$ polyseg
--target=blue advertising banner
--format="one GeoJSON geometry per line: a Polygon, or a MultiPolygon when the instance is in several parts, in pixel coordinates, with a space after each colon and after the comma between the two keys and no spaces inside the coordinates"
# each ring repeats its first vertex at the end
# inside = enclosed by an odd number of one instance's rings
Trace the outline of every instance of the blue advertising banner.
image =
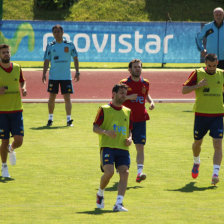
{"type": "Polygon", "coordinates": [[[4,20],[0,22],[0,43],[6,43],[11,46],[12,60],[17,61],[42,61],[44,53],[47,43],[52,41],[53,37],[51,29],[54,25],[59,24],[64,28],[64,38],[74,43],[78,53],[79,61],[84,62],[128,62],[134,58],[138,58],[147,63],[200,63],[200,53],[197,49],[195,42],[195,36],[201,29],[201,23],[175,22],[82,22],[36,21],[8,21],[4,20]]]}

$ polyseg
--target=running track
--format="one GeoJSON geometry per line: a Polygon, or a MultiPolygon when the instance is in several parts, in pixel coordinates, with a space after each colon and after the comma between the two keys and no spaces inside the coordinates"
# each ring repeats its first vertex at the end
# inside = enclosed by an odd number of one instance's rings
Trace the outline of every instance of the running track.
{"type": "MultiPolygon", "coordinates": [[[[120,81],[120,80],[129,76],[129,72],[124,70],[103,70],[81,70],[80,81],[78,82],[73,82],[74,89],[75,93],[70,96],[74,101],[83,100],[83,101],[88,100],[96,101],[100,99],[110,99],[112,86],[120,81]]],[[[194,93],[182,95],[181,91],[182,89],[182,85],[186,80],[190,74],[192,70],[147,70],[142,73],[143,77],[149,80],[150,84],[150,94],[152,98],[157,100],[164,99],[168,100],[172,99],[176,99],[180,101],[187,99],[194,99],[194,93]]],[[[24,99],[30,101],[39,99],[41,100],[48,99],[47,86],[43,84],[41,80],[42,76],[42,71],[27,71],[23,71],[27,84],[27,89],[28,95],[24,99]]],[[[58,94],[57,99],[61,99],[63,98],[61,94],[58,94]]],[[[74,78],[74,72],[73,75],[74,78]]]]}

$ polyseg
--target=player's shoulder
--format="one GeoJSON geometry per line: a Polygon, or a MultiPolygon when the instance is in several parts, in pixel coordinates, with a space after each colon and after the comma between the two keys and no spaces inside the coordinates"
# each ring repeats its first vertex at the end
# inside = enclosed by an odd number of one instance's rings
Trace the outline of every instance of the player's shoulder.
{"type": "Polygon", "coordinates": [[[212,21],[210,22],[205,24],[204,27],[206,29],[208,29],[214,26],[216,26],[214,21],[212,21]]]}
{"type": "Polygon", "coordinates": [[[99,107],[101,109],[107,109],[111,107],[109,104],[106,104],[99,107]]]}
{"type": "Polygon", "coordinates": [[[128,80],[128,78],[126,78],[121,80],[120,79],[120,83],[124,83],[125,84],[128,80]]]}
{"type": "Polygon", "coordinates": [[[14,62],[12,62],[12,67],[14,71],[16,71],[20,72],[21,70],[21,65],[18,64],[14,62]]]}
{"type": "Polygon", "coordinates": [[[69,41],[65,39],[64,38],[63,43],[66,45],[73,46],[74,45],[73,42],[69,41]]]}
{"type": "Polygon", "coordinates": [[[13,68],[17,67],[20,68],[22,67],[18,64],[14,62],[11,64],[13,64],[13,68]]]}
{"type": "Polygon", "coordinates": [[[147,85],[151,84],[150,83],[148,79],[142,78],[142,82],[147,85]]]}
{"type": "Polygon", "coordinates": [[[55,39],[54,41],[48,43],[48,44],[46,45],[50,47],[55,45],[56,43],[55,39]]]}
{"type": "Polygon", "coordinates": [[[122,109],[127,111],[131,111],[131,109],[123,105],[122,108],[122,109]]]}
{"type": "Polygon", "coordinates": [[[223,69],[217,68],[216,67],[216,72],[223,73],[224,71],[223,69]]]}

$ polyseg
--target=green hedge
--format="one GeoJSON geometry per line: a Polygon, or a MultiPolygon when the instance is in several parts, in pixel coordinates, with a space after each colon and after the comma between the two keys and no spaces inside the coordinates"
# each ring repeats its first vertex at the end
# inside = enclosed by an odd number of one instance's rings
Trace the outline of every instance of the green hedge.
{"type": "Polygon", "coordinates": [[[69,8],[73,3],[79,1],[77,0],[35,0],[35,4],[37,8],[48,9],[54,9],[69,8]]]}

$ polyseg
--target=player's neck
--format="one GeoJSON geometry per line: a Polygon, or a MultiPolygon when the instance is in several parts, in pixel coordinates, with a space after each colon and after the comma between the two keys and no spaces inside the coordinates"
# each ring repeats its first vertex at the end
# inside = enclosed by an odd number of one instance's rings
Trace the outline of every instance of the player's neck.
{"type": "Polygon", "coordinates": [[[1,67],[6,69],[10,67],[11,65],[10,61],[9,63],[4,63],[0,62],[0,65],[1,67]]]}
{"type": "Polygon", "coordinates": [[[112,105],[116,107],[121,107],[123,105],[117,102],[113,99],[112,100],[112,105]]]}
{"type": "Polygon", "coordinates": [[[57,39],[56,42],[58,43],[62,43],[63,41],[63,39],[57,39]]]}
{"type": "Polygon", "coordinates": [[[132,80],[136,82],[138,82],[140,79],[140,77],[137,77],[131,76],[132,80]]]}

